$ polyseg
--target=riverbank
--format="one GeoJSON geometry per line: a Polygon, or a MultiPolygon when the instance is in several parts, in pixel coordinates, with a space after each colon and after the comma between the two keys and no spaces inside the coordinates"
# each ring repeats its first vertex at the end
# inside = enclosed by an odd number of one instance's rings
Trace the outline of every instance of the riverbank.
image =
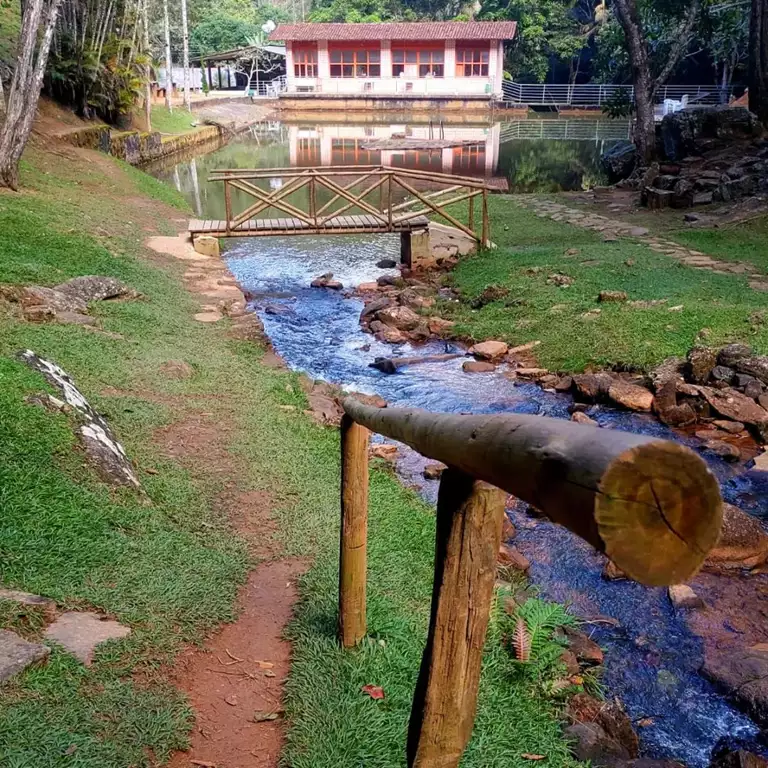
{"type": "MultiPolygon", "coordinates": [[[[308,405],[299,375],[262,364],[266,349],[249,317],[203,322],[204,306],[182,286],[190,263],[146,249],[145,240],[152,235],[171,237],[184,227],[189,212],[174,191],[105,155],[60,145],[53,152],[31,147],[22,166],[23,193],[0,193],[0,283],[53,286],[78,275],[97,274],[119,279],[141,296],[93,304],[87,314],[96,324],[27,322],[12,301],[0,305],[0,425],[0,454],[4,507],[0,530],[4,586],[51,598],[45,609],[3,598],[0,626],[53,648],[47,664],[29,669],[3,685],[0,749],[4,761],[53,766],[66,754],[94,764],[147,766],[162,763],[187,744],[195,713],[173,682],[189,688],[188,667],[173,665],[188,644],[215,643],[222,621],[237,629],[240,607],[257,589],[274,614],[287,618],[298,595],[289,635],[294,645],[291,672],[280,704],[288,657],[264,658],[266,652],[280,653],[281,622],[271,622],[268,636],[255,634],[246,672],[269,717],[262,719],[221,687],[209,691],[216,704],[236,713],[240,725],[229,741],[258,766],[276,766],[277,752],[257,753],[264,740],[279,746],[285,723],[288,737],[283,759],[293,766],[402,765],[405,729],[426,626],[431,587],[434,518],[431,509],[397,481],[385,465],[372,470],[369,611],[370,640],[355,652],[341,653],[334,636],[338,527],[338,435],[304,415],[308,405]],[[85,458],[67,414],[50,414],[25,400],[48,386],[14,356],[26,347],[61,365],[111,426],[132,460],[144,493],[105,485],[85,458]],[[54,618],[85,610],[121,623],[131,634],[97,648],[88,667],[44,636],[54,618]],[[383,688],[385,699],[374,701],[360,689],[369,684],[383,688]]],[[[527,671],[515,662],[504,640],[514,622],[500,599],[491,623],[476,730],[465,766],[527,766],[526,754],[545,755],[556,765],[572,765],[561,731],[562,692],[548,683],[561,675],[557,643],[550,643],[546,663],[527,671]]],[[[211,656],[211,668],[232,671],[228,659],[211,656]]],[[[187,757],[211,761],[200,752],[187,757]]]]}

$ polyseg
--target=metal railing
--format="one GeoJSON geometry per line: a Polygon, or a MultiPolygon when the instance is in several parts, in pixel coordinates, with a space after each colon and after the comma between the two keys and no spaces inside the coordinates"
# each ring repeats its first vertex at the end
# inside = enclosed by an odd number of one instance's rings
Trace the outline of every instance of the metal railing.
{"type": "Polygon", "coordinates": [[[568,120],[564,119],[533,119],[529,120],[516,120],[503,123],[500,130],[499,139],[501,143],[516,140],[532,140],[541,139],[548,140],[593,141],[629,139],[631,134],[631,122],[627,120],[581,119],[568,120]]]}
{"type": "MultiPolygon", "coordinates": [[[[507,104],[516,104],[534,106],[555,106],[600,107],[621,95],[634,102],[634,88],[629,85],[597,84],[524,84],[505,80],[502,85],[502,101],[507,104]]],[[[656,94],[656,103],[663,103],[666,99],[681,100],[683,96],[688,96],[689,104],[727,104],[733,94],[733,88],[714,85],[670,85],[660,88],[656,94]]]]}
{"type": "Polygon", "coordinates": [[[256,97],[276,98],[281,93],[285,91],[287,87],[287,83],[286,76],[284,75],[268,81],[257,81],[253,77],[249,89],[249,95],[256,97]]]}
{"type": "Polygon", "coordinates": [[[371,431],[404,443],[426,457],[448,465],[441,478],[437,504],[434,579],[429,630],[413,700],[406,750],[408,768],[457,768],[473,729],[483,649],[491,609],[507,492],[527,502],[604,553],[632,579],[655,586],[681,583],[695,572],[718,539],[722,522],[722,504],[718,483],[700,456],[680,444],[613,430],[602,431],[564,420],[525,415],[441,415],[415,409],[375,408],[349,398],[345,400],[341,429],[341,515],[339,593],[339,634],[343,647],[357,646],[367,634],[366,601],[368,514],[368,447],[371,431]]]}

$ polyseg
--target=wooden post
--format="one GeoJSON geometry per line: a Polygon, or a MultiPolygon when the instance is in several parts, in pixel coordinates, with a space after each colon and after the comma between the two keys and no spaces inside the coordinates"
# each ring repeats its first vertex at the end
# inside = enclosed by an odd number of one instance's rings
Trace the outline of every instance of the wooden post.
{"type": "Polygon", "coordinates": [[[341,514],[339,600],[339,635],[344,648],[356,646],[366,634],[366,587],[368,488],[368,456],[369,430],[356,423],[349,416],[343,415],[341,425],[341,514]]]}
{"type": "Polygon", "coordinates": [[[469,198],[468,206],[469,204],[468,221],[468,225],[470,229],[474,231],[475,224],[474,223],[474,196],[469,198]]]}
{"type": "Polygon", "coordinates": [[[482,194],[482,228],[481,245],[485,248],[490,247],[490,233],[487,200],[487,191],[484,187],[482,194]]]}
{"type": "Polygon", "coordinates": [[[500,542],[506,495],[503,491],[450,467],[442,474],[437,503],[435,569],[429,632],[414,696],[408,734],[407,761],[409,768],[457,768],[472,732],[475,717],[482,656],[496,575],[496,560],[500,542]]]}
{"type": "Polygon", "coordinates": [[[400,259],[401,263],[410,269],[412,265],[412,255],[411,232],[410,230],[406,230],[400,232],[401,244],[401,252],[400,259]]]}
{"type": "Polygon", "coordinates": [[[390,231],[392,230],[393,216],[393,210],[392,187],[392,173],[389,173],[387,178],[388,178],[387,184],[388,190],[387,192],[388,198],[387,208],[388,212],[388,227],[390,231]]]}
{"type": "Polygon", "coordinates": [[[226,220],[225,224],[226,234],[230,234],[232,216],[231,195],[230,181],[225,179],[224,183],[225,201],[225,212],[226,220]]]}
{"type": "Polygon", "coordinates": [[[316,187],[315,178],[314,176],[310,179],[309,186],[309,217],[313,222],[314,226],[317,226],[317,216],[316,212],[317,208],[316,203],[316,187]]]}

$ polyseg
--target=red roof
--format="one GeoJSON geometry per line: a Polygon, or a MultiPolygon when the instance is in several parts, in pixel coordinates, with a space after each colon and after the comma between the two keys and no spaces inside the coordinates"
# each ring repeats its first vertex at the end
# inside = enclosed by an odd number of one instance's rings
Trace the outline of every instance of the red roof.
{"type": "Polygon", "coordinates": [[[455,39],[460,40],[510,40],[514,38],[517,23],[513,21],[494,22],[472,21],[470,22],[419,22],[397,23],[311,23],[279,24],[268,39],[275,41],[315,41],[411,40],[455,39]]]}

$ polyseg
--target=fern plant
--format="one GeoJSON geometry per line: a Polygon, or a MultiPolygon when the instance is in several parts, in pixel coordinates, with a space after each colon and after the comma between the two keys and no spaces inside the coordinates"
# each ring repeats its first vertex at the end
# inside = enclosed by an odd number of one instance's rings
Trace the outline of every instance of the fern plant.
{"type": "Polygon", "coordinates": [[[566,644],[564,640],[556,636],[555,631],[562,626],[575,626],[575,620],[562,605],[534,598],[530,598],[518,607],[511,619],[514,623],[514,630],[511,635],[515,659],[528,675],[537,680],[552,675],[560,664],[560,657],[566,644]]]}

